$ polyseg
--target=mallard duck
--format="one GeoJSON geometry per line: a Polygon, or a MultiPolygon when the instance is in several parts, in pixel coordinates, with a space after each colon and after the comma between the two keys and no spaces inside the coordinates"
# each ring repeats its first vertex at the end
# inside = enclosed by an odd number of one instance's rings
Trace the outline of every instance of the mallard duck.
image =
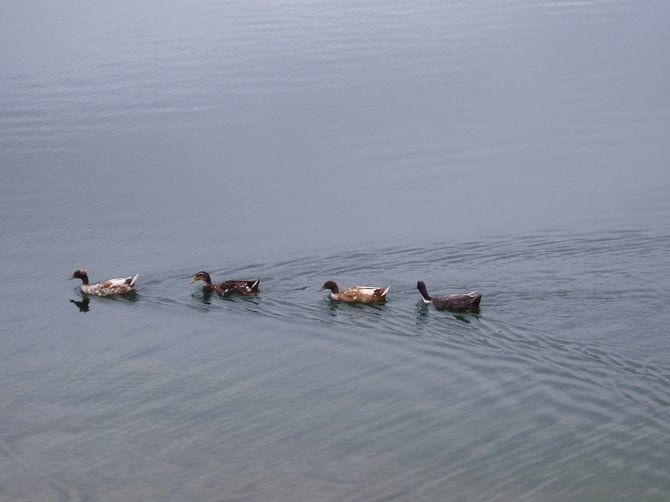
{"type": "Polygon", "coordinates": [[[464,310],[478,308],[482,297],[481,293],[473,292],[465,294],[456,294],[447,296],[431,297],[428,293],[425,283],[422,281],[417,281],[417,288],[421,294],[424,303],[431,303],[438,309],[445,309],[464,310]]]}
{"type": "Polygon", "coordinates": [[[204,283],[203,290],[207,292],[214,292],[221,295],[226,296],[234,294],[239,294],[243,296],[247,296],[256,295],[258,292],[260,278],[255,280],[228,280],[218,284],[212,284],[211,278],[210,274],[204,271],[199,271],[191,280],[192,284],[198,281],[203,281],[204,283]]]}
{"type": "Polygon", "coordinates": [[[329,296],[332,301],[341,301],[349,303],[382,303],[386,301],[386,296],[391,286],[385,288],[358,286],[352,287],[340,292],[338,286],[335,281],[329,280],[321,287],[320,292],[327,289],[331,291],[329,296]]]}
{"type": "Polygon", "coordinates": [[[80,279],[82,282],[81,287],[81,291],[86,294],[100,296],[123,295],[135,291],[135,284],[139,274],[130,277],[109,279],[95,284],[89,284],[88,272],[84,269],[80,269],[75,271],[69,279],[80,279]]]}

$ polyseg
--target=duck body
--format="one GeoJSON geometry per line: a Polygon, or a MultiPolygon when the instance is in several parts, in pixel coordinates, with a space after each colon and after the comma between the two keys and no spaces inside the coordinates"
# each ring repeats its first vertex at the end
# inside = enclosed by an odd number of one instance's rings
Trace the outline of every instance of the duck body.
{"type": "Polygon", "coordinates": [[[192,284],[198,281],[203,281],[204,283],[203,290],[207,292],[213,292],[223,296],[229,296],[234,294],[238,294],[244,296],[252,296],[257,294],[259,289],[260,279],[252,280],[229,280],[213,285],[210,274],[204,271],[199,271],[191,280],[192,284]]]}
{"type": "Polygon", "coordinates": [[[135,291],[135,285],[139,274],[123,278],[108,279],[94,284],[90,284],[87,271],[83,269],[79,269],[73,273],[70,279],[79,279],[82,281],[81,290],[85,294],[97,296],[107,296],[128,294],[135,291]]]}
{"type": "Polygon", "coordinates": [[[422,281],[418,281],[417,288],[421,294],[423,301],[427,304],[432,303],[438,311],[443,309],[460,310],[466,310],[479,308],[479,307],[482,296],[479,292],[472,292],[465,294],[457,294],[445,296],[431,297],[428,293],[425,283],[422,281]]]}
{"type": "Polygon", "coordinates": [[[349,288],[341,292],[335,281],[326,281],[320,290],[322,291],[327,289],[331,291],[329,296],[332,301],[340,301],[348,303],[366,303],[370,304],[383,303],[386,301],[386,296],[391,286],[385,288],[377,287],[357,286],[349,288]]]}

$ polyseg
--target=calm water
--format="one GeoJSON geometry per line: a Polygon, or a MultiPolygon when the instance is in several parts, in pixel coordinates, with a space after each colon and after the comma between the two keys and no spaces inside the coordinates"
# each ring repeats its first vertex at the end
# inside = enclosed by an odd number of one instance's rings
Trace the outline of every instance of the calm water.
{"type": "Polygon", "coordinates": [[[61,0],[0,2],[0,222],[3,240],[0,273],[4,286],[0,353],[0,500],[153,500],[666,500],[670,491],[670,174],[667,136],[670,126],[669,3],[658,1],[425,1],[129,2],[98,3],[61,0]],[[140,289],[132,299],[83,298],[68,275],[85,265],[94,280],[140,272],[140,289]],[[388,304],[380,307],[332,305],[318,289],[327,278],[348,284],[391,285],[388,304]],[[189,278],[203,268],[216,279],[261,277],[261,295],[253,299],[205,297],[189,278]],[[479,289],[485,295],[479,313],[439,312],[422,304],[414,285],[420,278],[435,295],[479,289]]]}

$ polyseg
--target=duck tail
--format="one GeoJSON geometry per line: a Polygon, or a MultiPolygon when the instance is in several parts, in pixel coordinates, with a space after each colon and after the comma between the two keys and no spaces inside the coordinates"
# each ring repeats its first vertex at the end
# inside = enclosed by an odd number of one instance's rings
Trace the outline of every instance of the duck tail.
{"type": "Polygon", "coordinates": [[[257,293],[259,288],[260,282],[260,278],[258,278],[258,279],[254,281],[250,281],[248,286],[250,290],[254,292],[255,293],[257,293]]]}
{"type": "Polygon", "coordinates": [[[482,298],[482,294],[475,291],[471,292],[469,295],[473,300],[472,305],[475,307],[479,307],[482,298]]]}
{"type": "Polygon", "coordinates": [[[424,303],[431,303],[432,299],[428,293],[425,283],[423,281],[419,280],[417,283],[417,288],[421,294],[421,295],[423,299],[424,303]]]}

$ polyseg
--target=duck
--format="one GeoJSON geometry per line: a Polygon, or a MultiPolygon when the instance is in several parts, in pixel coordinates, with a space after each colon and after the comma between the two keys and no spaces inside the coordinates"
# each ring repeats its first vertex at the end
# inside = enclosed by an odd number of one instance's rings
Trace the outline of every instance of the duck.
{"type": "Polygon", "coordinates": [[[424,303],[428,304],[431,303],[439,310],[445,309],[460,310],[466,310],[479,308],[482,294],[477,292],[472,292],[465,294],[457,294],[445,296],[431,297],[428,293],[425,283],[421,280],[417,282],[417,288],[421,294],[424,303]]]}
{"type": "Polygon", "coordinates": [[[364,303],[369,304],[382,303],[386,301],[386,296],[391,286],[385,288],[381,287],[376,287],[358,286],[352,287],[340,292],[337,283],[331,280],[327,280],[323,285],[319,291],[330,290],[331,292],[329,296],[332,301],[341,301],[349,303],[364,303]]]}
{"type": "Polygon", "coordinates": [[[135,291],[135,287],[139,274],[123,278],[108,279],[94,284],[90,284],[88,274],[85,269],[77,269],[69,279],[79,279],[82,281],[81,290],[85,294],[97,296],[106,296],[127,294],[135,291]]]}
{"type": "Polygon", "coordinates": [[[228,296],[234,294],[245,296],[257,295],[260,282],[260,278],[255,280],[227,280],[218,284],[213,284],[209,273],[204,271],[200,271],[191,278],[191,285],[199,281],[204,281],[203,291],[207,292],[214,292],[223,296],[228,296]]]}

